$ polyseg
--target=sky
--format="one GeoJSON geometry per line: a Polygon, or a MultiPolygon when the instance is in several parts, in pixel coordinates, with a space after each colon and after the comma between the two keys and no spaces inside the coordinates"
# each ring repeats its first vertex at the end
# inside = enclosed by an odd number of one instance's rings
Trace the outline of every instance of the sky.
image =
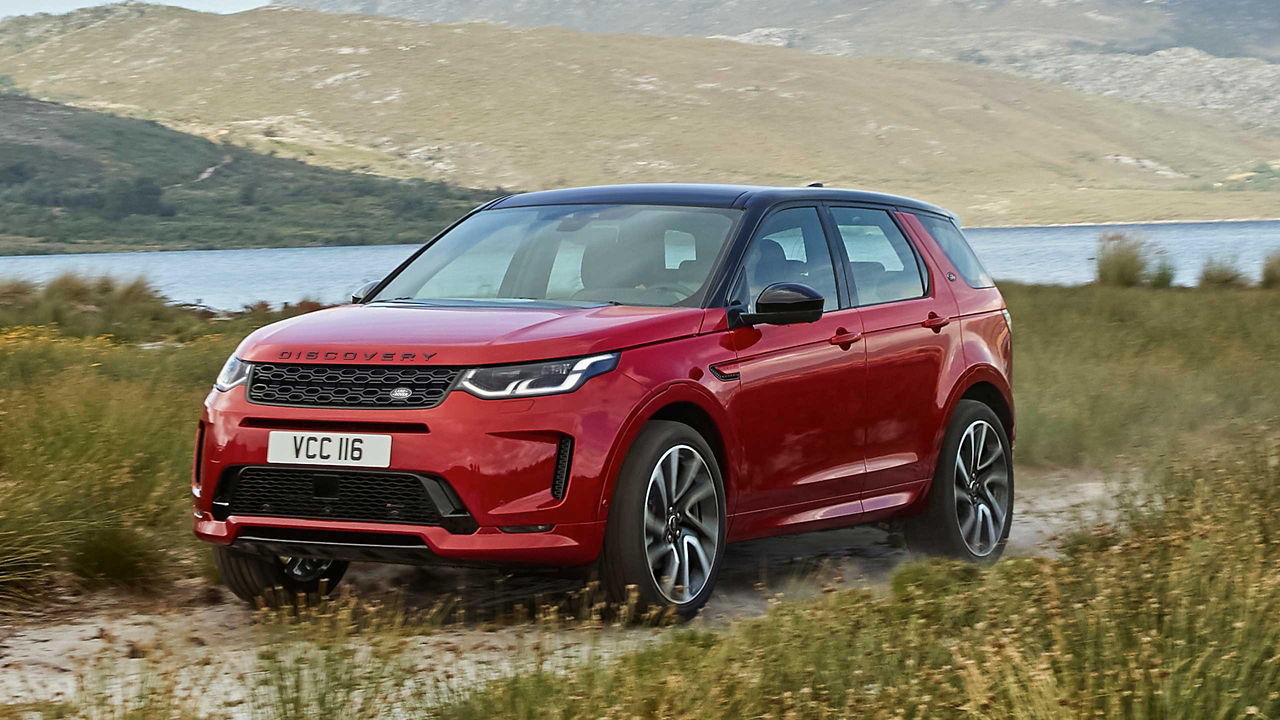
{"type": "MultiPolygon", "coordinates": [[[[105,4],[115,0],[0,0],[0,17],[38,13],[64,13],[82,7],[105,4]]],[[[265,0],[148,0],[155,4],[175,5],[197,10],[224,13],[241,11],[268,4],[265,0]]]]}

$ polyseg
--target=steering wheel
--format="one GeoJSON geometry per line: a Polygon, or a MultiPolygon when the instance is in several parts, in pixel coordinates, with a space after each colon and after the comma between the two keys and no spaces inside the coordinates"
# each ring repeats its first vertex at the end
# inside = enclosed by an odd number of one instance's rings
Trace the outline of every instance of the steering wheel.
{"type": "Polygon", "coordinates": [[[682,299],[690,296],[696,292],[696,288],[692,289],[682,284],[676,283],[662,283],[653,285],[646,285],[644,290],[665,290],[682,296],[682,299]]]}

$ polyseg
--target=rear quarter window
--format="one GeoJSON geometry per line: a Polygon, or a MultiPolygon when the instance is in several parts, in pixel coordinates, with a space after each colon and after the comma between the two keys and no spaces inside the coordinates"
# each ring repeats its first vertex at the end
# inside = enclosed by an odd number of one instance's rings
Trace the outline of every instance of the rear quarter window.
{"type": "Polygon", "coordinates": [[[983,266],[960,230],[950,221],[929,215],[917,214],[917,218],[942,250],[968,285],[974,288],[985,288],[994,287],[995,283],[983,266]]]}

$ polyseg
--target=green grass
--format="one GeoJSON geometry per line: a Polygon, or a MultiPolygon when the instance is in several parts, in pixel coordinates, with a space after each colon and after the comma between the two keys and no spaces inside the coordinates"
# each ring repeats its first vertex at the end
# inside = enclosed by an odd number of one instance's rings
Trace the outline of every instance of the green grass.
{"type": "Polygon", "coordinates": [[[472,190],[438,182],[393,179],[314,166],[170,130],[150,121],[119,117],[0,93],[0,254],[403,243],[419,243],[462,214],[497,193],[472,190]]]}
{"type": "Polygon", "coordinates": [[[1016,451],[1019,462],[1040,465],[1105,467],[1127,462],[1136,464],[1167,455],[1188,442],[1213,444],[1215,440],[1261,422],[1280,423],[1280,368],[1280,323],[1259,322],[1259,318],[1280,318],[1280,294],[1251,290],[1178,288],[1162,290],[1092,286],[1072,288],[1000,284],[1014,320],[1014,383],[1018,417],[1016,451]]]}

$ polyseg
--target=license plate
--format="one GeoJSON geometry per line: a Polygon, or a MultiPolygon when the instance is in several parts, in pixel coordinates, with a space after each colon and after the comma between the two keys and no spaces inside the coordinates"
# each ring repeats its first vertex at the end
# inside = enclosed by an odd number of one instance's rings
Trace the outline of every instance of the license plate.
{"type": "Polygon", "coordinates": [[[268,462],[274,464],[294,464],[371,467],[381,468],[390,467],[392,437],[388,435],[376,435],[272,431],[269,436],[268,451],[268,462]]]}

